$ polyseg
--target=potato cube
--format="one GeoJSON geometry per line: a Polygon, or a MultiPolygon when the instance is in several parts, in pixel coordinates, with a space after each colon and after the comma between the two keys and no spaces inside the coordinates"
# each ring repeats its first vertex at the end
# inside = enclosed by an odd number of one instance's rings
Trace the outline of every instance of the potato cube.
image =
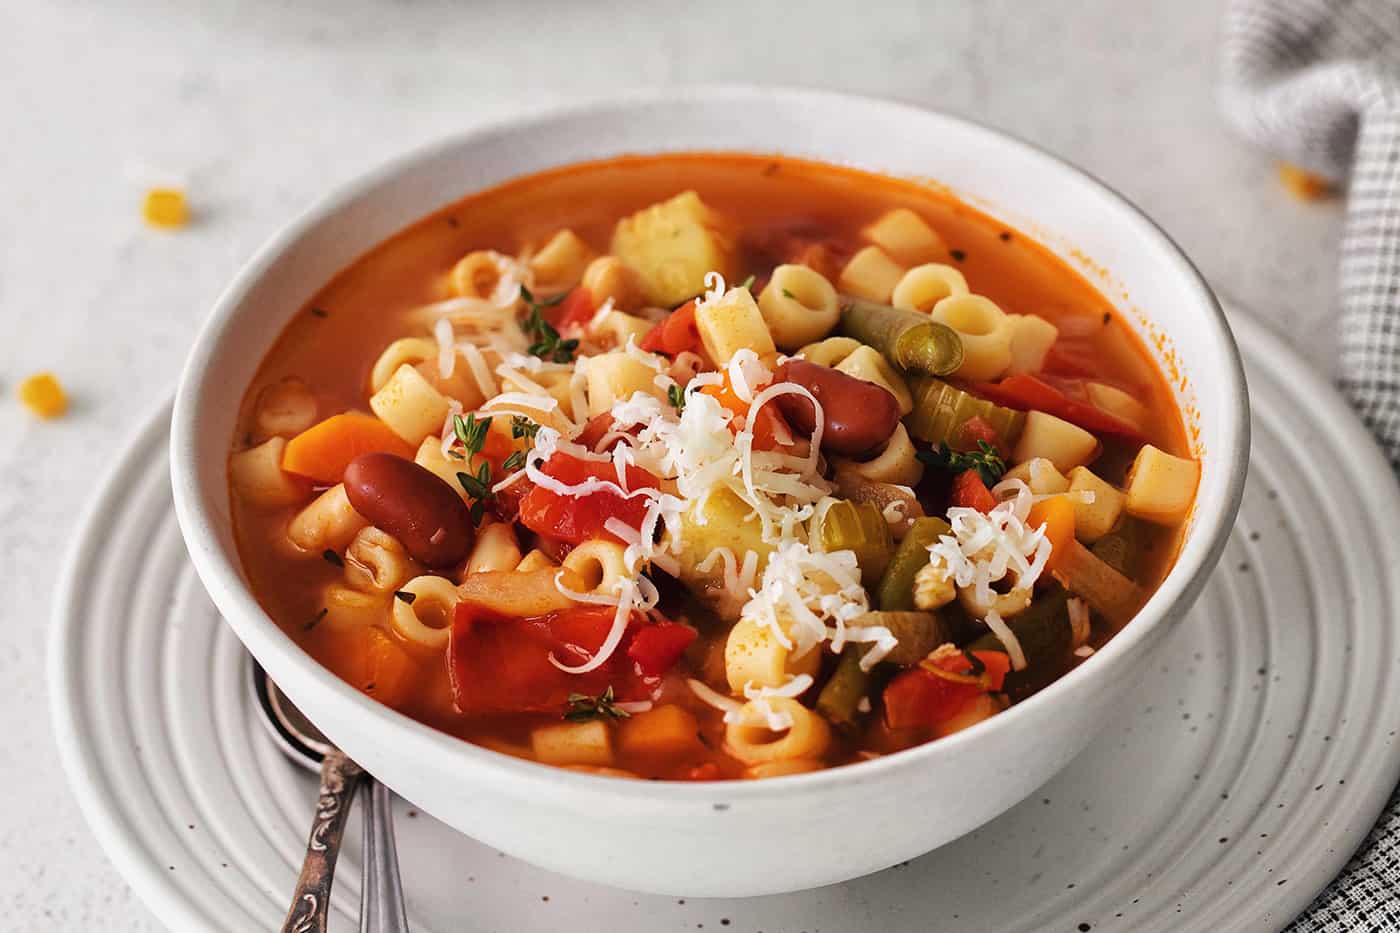
{"type": "Polygon", "coordinates": [[[943,240],[921,216],[906,208],[899,208],[887,212],[860,232],[865,238],[882,249],[897,262],[910,267],[932,262],[945,261],[948,255],[947,247],[943,240]]]}
{"type": "Polygon", "coordinates": [[[549,293],[566,290],[579,282],[587,266],[594,257],[591,247],[570,229],[564,229],[557,232],[531,259],[530,267],[535,276],[536,290],[541,293],[549,293]]]}
{"type": "Polygon", "coordinates": [[[644,296],[648,302],[665,307],[675,306],[703,292],[706,272],[714,271],[730,279],[734,273],[733,245],[720,217],[703,202],[692,189],[619,220],[614,231],[611,251],[638,274],[644,296]]]}
{"type": "Polygon", "coordinates": [[[1073,468],[1069,475],[1070,484],[1069,489],[1075,512],[1075,533],[1081,542],[1093,543],[1106,534],[1116,525],[1122,513],[1126,496],[1121,491],[1099,477],[1087,468],[1082,466],[1073,468]],[[1092,493],[1092,502],[1083,501],[1086,497],[1077,494],[1092,493]]]}
{"type": "Polygon", "coordinates": [[[1047,459],[1041,457],[1022,462],[1006,472],[1003,479],[1018,479],[1025,483],[1034,495],[1049,495],[1067,492],[1070,487],[1070,481],[1047,459]]]}
{"type": "Polygon", "coordinates": [[[699,725],[694,715],[682,707],[672,704],[665,704],[635,715],[619,724],[618,743],[624,754],[652,756],[677,756],[700,748],[699,725]]]}
{"type": "Polygon", "coordinates": [[[842,270],[838,280],[838,289],[845,293],[879,303],[889,303],[894,289],[904,274],[905,268],[896,262],[878,246],[869,246],[860,250],[850,259],[842,270]]]}
{"type": "Polygon", "coordinates": [[[1012,460],[1017,463],[1041,457],[1047,459],[1062,473],[1089,462],[1098,450],[1099,442],[1090,432],[1055,416],[1039,411],[1029,411],[1027,415],[1023,430],[1013,452],[1012,460]]]}
{"type": "Polygon", "coordinates": [[[1146,406],[1129,394],[1115,387],[1102,383],[1090,382],[1085,385],[1086,394],[1092,403],[1106,412],[1126,422],[1141,431],[1146,431],[1151,419],[1150,413],[1146,406]]]}
{"type": "Polygon", "coordinates": [[[1008,315],[1012,329],[1011,352],[1011,363],[1007,371],[1012,374],[1039,372],[1044,366],[1045,358],[1058,337],[1058,329],[1048,321],[1035,315],[1008,315]]]}
{"type": "Polygon", "coordinates": [[[600,720],[595,719],[587,722],[567,722],[536,727],[531,734],[531,746],[535,759],[542,763],[556,765],[591,765],[604,766],[612,764],[613,758],[610,735],[607,724],[600,720]]]}
{"type": "Polygon", "coordinates": [[[717,365],[725,365],[738,350],[747,348],[762,356],[776,352],[776,346],[759,309],[751,294],[744,288],[734,288],[716,300],[704,304],[696,311],[696,325],[706,352],[717,365]]]}
{"type": "Polygon", "coordinates": [[[1198,462],[1168,454],[1151,445],[1143,445],[1128,473],[1125,507],[1129,514],[1158,524],[1173,525],[1182,521],[1191,507],[1199,478],[1200,467],[1198,462]]]}

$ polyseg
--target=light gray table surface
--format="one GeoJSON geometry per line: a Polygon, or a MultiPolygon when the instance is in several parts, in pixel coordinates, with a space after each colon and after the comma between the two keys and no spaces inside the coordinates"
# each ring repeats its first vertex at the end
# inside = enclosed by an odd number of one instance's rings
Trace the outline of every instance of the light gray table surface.
{"type": "Polygon", "coordinates": [[[0,2],[0,743],[0,930],[152,930],[158,926],[93,841],[65,784],[50,731],[43,667],[54,580],[77,515],[115,452],[172,389],[188,345],[220,289],[252,251],[294,214],[335,185],[416,144],[521,110],[627,87],[716,82],[776,83],[864,92],[941,108],[1013,132],[1079,164],[1138,203],[1181,243],[1221,294],[1266,317],[1318,367],[1330,366],[1340,202],[1300,203],[1280,189],[1270,158],[1235,139],[1217,116],[1215,89],[1221,9],[1217,2],[1126,4],[1110,0],[1054,4],[1017,0],[958,3],[658,1],[634,5],[533,0],[510,3],[214,2],[123,0],[21,4],[0,2]],[[142,226],[138,206],[145,185],[164,181],[187,187],[199,219],[189,230],[165,234],[142,226]],[[14,400],[15,383],[39,368],[58,371],[74,397],[70,416],[52,423],[35,422],[14,400]]]}

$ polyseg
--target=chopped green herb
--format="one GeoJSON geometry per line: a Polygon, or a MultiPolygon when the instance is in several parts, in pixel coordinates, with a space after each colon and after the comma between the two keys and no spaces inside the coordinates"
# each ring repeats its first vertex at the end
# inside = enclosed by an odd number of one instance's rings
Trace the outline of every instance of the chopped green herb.
{"type": "Polygon", "coordinates": [[[394,592],[394,596],[398,599],[411,606],[417,597],[417,594],[407,591],[399,590],[394,592]]]}
{"type": "Polygon", "coordinates": [[[329,312],[325,309],[318,307],[314,307],[310,309],[310,313],[314,316],[320,318],[326,318],[329,316],[329,312]]]}
{"type": "Polygon", "coordinates": [[[526,459],[525,451],[515,450],[502,462],[502,469],[507,472],[516,470],[524,467],[526,459]]]}
{"type": "Polygon", "coordinates": [[[684,387],[672,384],[667,391],[668,402],[679,412],[683,411],[686,403],[684,387]]]}
{"type": "Polygon", "coordinates": [[[980,660],[971,650],[963,650],[964,658],[968,661],[970,668],[969,672],[972,676],[979,677],[986,671],[985,663],[980,660]]]}
{"type": "Polygon", "coordinates": [[[945,443],[940,443],[938,451],[919,451],[916,455],[918,459],[926,464],[942,469],[954,474],[970,469],[976,470],[983,481],[989,488],[999,482],[1006,471],[1006,464],[995,448],[985,440],[978,441],[979,450],[965,453],[954,451],[945,443]]]}
{"type": "Polygon", "coordinates": [[[561,340],[558,332],[542,315],[542,309],[554,306],[563,301],[567,293],[555,297],[542,302],[536,300],[530,291],[522,285],[520,294],[530,310],[522,324],[523,329],[534,339],[528,350],[530,354],[559,363],[571,362],[579,343],[577,339],[561,340]]]}
{"type": "Polygon", "coordinates": [[[364,686],[363,690],[366,692],[373,692],[376,686],[376,682],[371,681],[364,686]]]}
{"type": "Polygon", "coordinates": [[[462,445],[466,453],[466,459],[481,452],[484,446],[486,434],[490,427],[493,418],[489,417],[477,421],[474,414],[469,413],[465,419],[458,414],[453,414],[453,428],[457,439],[462,445]]]}
{"type": "Polygon", "coordinates": [[[755,275],[751,274],[737,287],[748,289],[753,285],[756,279],[755,275]]]}
{"type": "Polygon", "coordinates": [[[317,614],[308,622],[304,626],[304,631],[308,632],[315,628],[328,614],[328,609],[322,607],[317,614]]]}
{"type": "Polygon", "coordinates": [[[469,510],[472,523],[479,526],[484,517],[487,502],[493,498],[491,464],[483,459],[475,475],[461,470],[455,475],[462,487],[474,501],[469,510]]]}
{"type": "Polygon", "coordinates": [[[578,693],[571,693],[568,698],[569,710],[562,715],[564,719],[573,722],[584,722],[601,718],[609,718],[617,720],[629,718],[630,714],[616,705],[613,687],[609,686],[599,697],[592,697],[578,693]]]}
{"type": "Polygon", "coordinates": [[[533,440],[537,434],[540,426],[528,418],[520,415],[516,415],[512,417],[512,437],[516,439],[523,439],[533,440]]]}
{"type": "Polygon", "coordinates": [[[955,261],[962,262],[966,259],[966,252],[958,249],[950,250],[950,254],[955,261]]]}
{"type": "Polygon", "coordinates": [[[782,288],[781,293],[784,297],[795,300],[795,296],[788,288],[782,288]]]}
{"type": "Polygon", "coordinates": [[[338,567],[344,567],[344,561],[338,553],[332,549],[323,550],[322,558],[329,563],[338,567]]]}

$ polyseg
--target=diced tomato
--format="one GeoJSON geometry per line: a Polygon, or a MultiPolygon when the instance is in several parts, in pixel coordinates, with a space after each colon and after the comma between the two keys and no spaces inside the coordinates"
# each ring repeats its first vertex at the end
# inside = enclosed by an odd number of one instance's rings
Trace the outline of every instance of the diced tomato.
{"type": "Polygon", "coordinates": [[[721,775],[718,765],[713,761],[707,761],[688,770],[682,779],[688,781],[710,781],[720,779],[721,775]]]}
{"type": "MultiPolygon", "coordinates": [[[[641,526],[647,507],[644,496],[625,497],[609,489],[596,490],[579,497],[561,495],[537,484],[520,500],[519,521],[532,531],[576,544],[595,537],[606,536],[620,541],[603,527],[609,518],[616,518],[635,529],[641,526]]],[[[558,451],[539,468],[544,474],[569,485],[577,485],[591,477],[617,484],[617,474],[613,463],[581,459],[558,451]]],[[[656,488],[659,481],[655,476],[639,467],[629,465],[626,470],[629,489],[656,488]]]]}
{"type": "Polygon", "coordinates": [[[561,329],[571,327],[581,327],[588,323],[597,311],[597,307],[591,294],[587,289],[580,285],[571,290],[555,310],[556,326],[561,329]]]}
{"type": "MultiPolygon", "coordinates": [[[[754,448],[761,450],[771,450],[794,438],[795,434],[776,406],[770,402],[759,409],[752,431],[754,438],[754,448]]],[[[748,418],[750,403],[742,401],[729,384],[727,372],[723,383],[703,386],[699,391],[715,398],[723,407],[738,417],[748,418]]],[[[731,428],[737,432],[738,426],[731,421],[731,428]]]]}
{"type": "Polygon", "coordinates": [[[639,675],[621,647],[598,669],[582,674],[569,674],[549,661],[551,653],[562,664],[576,666],[591,657],[602,645],[612,627],[615,609],[607,606],[571,609],[532,619],[519,619],[491,613],[462,602],[455,612],[447,659],[449,680],[457,710],[465,714],[513,712],[557,712],[567,708],[569,694],[578,693],[595,696],[612,687],[618,700],[648,699],[657,681],[639,675]]]}
{"type": "MultiPolygon", "coordinates": [[[[605,452],[597,450],[597,446],[606,435],[614,429],[615,421],[610,412],[604,412],[589,419],[580,433],[573,441],[593,452],[605,452]]],[[[621,442],[620,436],[606,449],[610,451],[615,444],[621,442]]]]}
{"type": "MultiPolygon", "coordinates": [[[[892,729],[934,727],[956,715],[968,702],[985,693],[1000,691],[1009,668],[1009,659],[1002,652],[980,651],[973,654],[985,669],[980,683],[963,683],[951,681],[921,668],[914,668],[898,674],[885,689],[883,699],[885,724],[892,729]]],[[[938,666],[952,673],[966,674],[971,672],[972,666],[963,654],[951,654],[937,661],[938,666]]]]}
{"type": "Polygon", "coordinates": [[[997,382],[973,382],[967,387],[975,394],[1002,406],[1024,410],[1038,410],[1063,419],[1090,431],[1117,436],[1140,442],[1146,440],[1137,428],[1086,401],[1072,399],[1063,391],[1041,378],[1027,374],[1016,374],[997,382]]]}
{"type": "Polygon", "coordinates": [[[696,307],[694,301],[690,301],[676,309],[647,333],[639,344],[640,348],[647,351],[660,353],[673,357],[685,351],[699,352],[702,344],[696,320],[696,307]]]}
{"type": "Polygon", "coordinates": [[[636,629],[626,653],[646,676],[659,677],[665,673],[674,665],[697,636],[696,630],[684,624],[668,621],[662,621],[636,629]]]}
{"type": "Polygon", "coordinates": [[[953,480],[951,492],[951,505],[955,507],[973,508],[982,513],[988,513],[996,506],[997,502],[976,470],[968,469],[957,474],[953,480]]]}
{"type": "Polygon", "coordinates": [[[995,448],[999,448],[999,435],[995,427],[985,419],[980,416],[975,416],[965,421],[959,432],[960,450],[969,451],[978,451],[980,442],[985,442],[995,448]]]}

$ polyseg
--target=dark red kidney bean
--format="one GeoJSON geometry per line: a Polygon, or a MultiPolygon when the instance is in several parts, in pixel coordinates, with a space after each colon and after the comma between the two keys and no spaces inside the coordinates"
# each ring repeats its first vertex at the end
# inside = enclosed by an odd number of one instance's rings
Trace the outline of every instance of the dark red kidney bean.
{"type": "Polygon", "coordinates": [[[348,500],[358,513],[377,527],[396,538],[412,557],[428,567],[439,568],[455,565],[465,558],[474,540],[474,531],[468,507],[450,485],[420,465],[389,453],[373,452],[356,457],[345,470],[343,480],[348,500]]]}
{"type": "MultiPolygon", "coordinates": [[[[775,382],[793,382],[806,388],[821,404],[825,419],[821,448],[828,453],[852,457],[872,452],[889,439],[901,417],[899,401],[883,387],[828,367],[803,360],[790,360],[780,367],[775,376],[775,382]]],[[[774,402],[787,420],[798,431],[810,437],[815,428],[815,411],[809,400],[800,395],[788,393],[777,397],[774,402]]]]}

